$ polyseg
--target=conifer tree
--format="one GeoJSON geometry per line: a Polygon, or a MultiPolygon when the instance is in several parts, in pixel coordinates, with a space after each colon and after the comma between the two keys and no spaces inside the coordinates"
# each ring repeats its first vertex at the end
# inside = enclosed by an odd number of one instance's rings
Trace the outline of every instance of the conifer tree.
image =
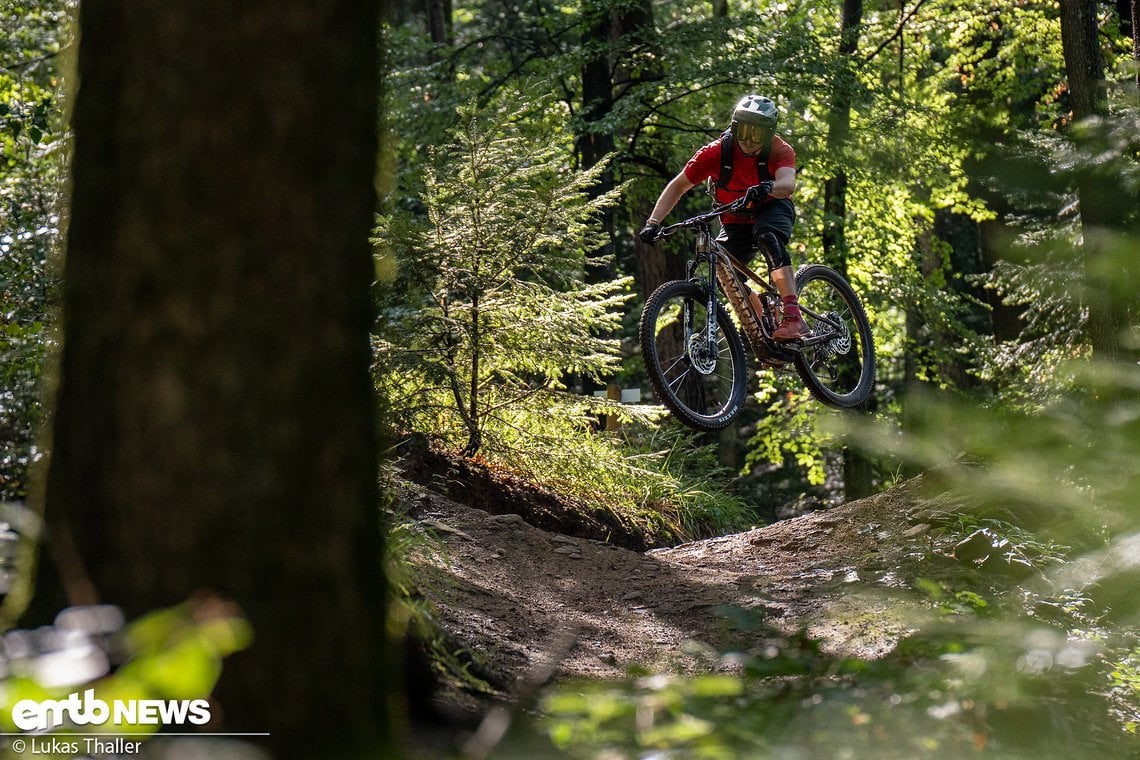
{"type": "Polygon", "coordinates": [[[381,225],[380,243],[399,257],[412,298],[387,310],[381,340],[390,362],[378,376],[392,406],[414,416],[437,415],[439,422],[425,429],[463,431],[465,454],[474,455],[483,444],[487,426],[524,406],[549,405],[568,377],[581,374],[601,379],[618,368],[618,341],[605,336],[617,331],[626,279],[590,284],[584,278],[590,255],[603,241],[600,212],[615,201],[615,191],[590,198],[605,162],[585,171],[572,171],[542,124],[537,135],[528,136],[519,126],[525,108],[495,111],[467,106],[450,145],[436,151],[426,177],[426,221],[389,216],[381,225]]]}

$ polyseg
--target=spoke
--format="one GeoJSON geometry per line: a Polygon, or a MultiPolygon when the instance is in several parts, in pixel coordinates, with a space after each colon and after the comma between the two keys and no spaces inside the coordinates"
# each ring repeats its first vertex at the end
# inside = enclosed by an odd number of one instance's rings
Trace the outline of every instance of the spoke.
{"type": "Polygon", "coordinates": [[[662,369],[662,375],[667,376],[680,364],[684,361],[686,357],[683,353],[677,357],[666,367],[662,369]]]}
{"type": "Polygon", "coordinates": [[[677,379],[669,383],[670,389],[676,392],[677,387],[688,377],[691,371],[691,368],[687,369],[677,377],[677,379]]]}
{"type": "Polygon", "coordinates": [[[706,413],[707,407],[706,394],[704,384],[698,381],[696,388],[696,394],[699,399],[697,410],[702,414],[706,413]]]}

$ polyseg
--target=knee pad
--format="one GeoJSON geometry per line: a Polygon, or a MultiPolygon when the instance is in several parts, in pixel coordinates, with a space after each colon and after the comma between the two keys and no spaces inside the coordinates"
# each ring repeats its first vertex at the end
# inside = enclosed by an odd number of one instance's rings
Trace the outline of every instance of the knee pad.
{"type": "Polygon", "coordinates": [[[770,267],[774,269],[791,265],[791,258],[783,241],[773,232],[769,230],[758,234],[755,239],[758,248],[765,256],[770,267]]]}

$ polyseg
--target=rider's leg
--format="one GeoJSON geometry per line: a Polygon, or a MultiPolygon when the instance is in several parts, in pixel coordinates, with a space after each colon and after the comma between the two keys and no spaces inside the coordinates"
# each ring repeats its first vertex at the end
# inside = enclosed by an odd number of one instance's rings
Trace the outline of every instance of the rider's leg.
{"type": "Polygon", "coordinates": [[[788,199],[775,199],[764,205],[753,227],[753,235],[758,247],[763,253],[770,269],[772,278],[783,304],[783,319],[773,334],[776,340],[790,340],[803,337],[808,331],[800,312],[790,254],[787,247],[795,217],[794,207],[788,199]]]}
{"type": "Polygon", "coordinates": [[[775,232],[771,230],[763,230],[756,237],[756,242],[759,250],[763,253],[777,290],[782,297],[796,296],[794,276],[791,264],[791,259],[785,241],[775,232]]]}
{"type": "Polygon", "coordinates": [[[773,339],[784,341],[803,337],[808,331],[802,319],[798,303],[794,274],[786,244],[771,230],[762,233],[758,240],[760,248],[765,254],[771,268],[772,279],[782,300],[783,314],[780,324],[773,333],[773,339]]]}
{"type": "Polygon", "coordinates": [[[746,224],[729,223],[722,226],[716,238],[717,242],[721,243],[732,255],[742,261],[749,261],[755,248],[752,235],[752,225],[746,224]]]}

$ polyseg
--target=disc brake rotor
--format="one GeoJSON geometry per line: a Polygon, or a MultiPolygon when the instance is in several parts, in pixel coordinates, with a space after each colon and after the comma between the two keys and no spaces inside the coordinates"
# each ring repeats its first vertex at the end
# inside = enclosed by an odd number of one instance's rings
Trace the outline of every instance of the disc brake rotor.
{"type": "Polygon", "coordinates": [[[714,371],[717,357],[715,351],[709,350],[707,338],[704,334],[696,334],[690,337],[688,348],[688,355],[694,369],[702,375],[709,375],[714,371]]]}

